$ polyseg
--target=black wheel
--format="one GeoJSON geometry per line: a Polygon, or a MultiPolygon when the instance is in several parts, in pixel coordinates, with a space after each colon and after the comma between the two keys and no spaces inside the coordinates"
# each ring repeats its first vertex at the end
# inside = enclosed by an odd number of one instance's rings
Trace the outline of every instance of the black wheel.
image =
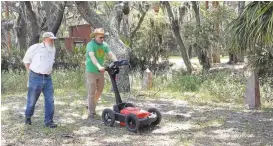
{"type": "Polygon", "coordinates": [[[125,107],[134,107],[136,106],[131,103],[125,103],[125,107]]]}
{"type": "Polygon", "coordinates": [[[136,115],[132,114],[130,114],[126,116],[125,119],[125,123],[127,128],[130,132],[134,132],[137,133],[139,129],[140,125],[139,119],[138,119],[136,115]]]}
{"type": "Polygon", "coordinates": [[[113,110],[109,109],[104,109],[102,113],[102,119],[105,125],[109,126],[113,126],[113,125],[115,122],[115,114],[113,110]]]}
{"type": "Polygon", "coordinates": [[[151,108],[147,111],[149,112],[156,115],[156,119],[157,117],[156,121],[152,122],[151,125],[155,125],[154,126],[159,124],[161,121],[161,113],[155,108],[151,108]]]}

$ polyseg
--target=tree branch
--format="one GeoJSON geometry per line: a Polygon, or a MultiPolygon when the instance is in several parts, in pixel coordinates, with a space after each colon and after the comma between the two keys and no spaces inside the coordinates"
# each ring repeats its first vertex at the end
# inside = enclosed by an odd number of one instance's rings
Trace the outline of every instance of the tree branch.
{"type": "Polygon", "coordinates": [[[39,26],[37,22],[37,18],[35,13],[32,8],[31,2],[29,1],[25,1],[25,5],[27,9],[27,13],[28,12],[30,17],[29,21],[31,22],[32,34],[32,38],[30,44],[31,45],[32,45],[39,42],[40,35],[39,33],[40,31],[39,26]]]}
{"type": "Polygon", "coordinates": [[[56,35],[62,22],[64,11],[67,1],[64,1],[63,5],[62,3],[59,3],[58,7],[59,6],[57,17],[53,26],[51,30],[51,32],[55,35],[56,35]]]}
{"type": "Polygon", "coordinates": [[[90,10],[89,5],[87,1],[77,1],[74,3],[76,3],[78,11],[85,20],[94,28],[100,28],[98,27],[104,28],[106,32],[108,32],[112,35],[117,36],[117,34],[113,33],[110,28],[109,23],[108,23],[101,18],[98,14],[91,9],[90,10]]]}
{"type": "Polygon", "coordinates": [[[149,8],[149,6],[144,6],[146,7],[144,12],[144,10],[143,10],[141,6],[140,5],[140,10],[142,14],[142,16],[141,16],[135,29],[131,32],[130,39],[131,41],[133,39],[136,34],[136,33],[139,29],[144,20],[144,19],[149,8]]]}
{"type": "Polygon", "coordinates": [[[136,33],[139,29],[146,15],[147,11],[145,11],[144,13],[143,11],[141,18],[139,20],[137,25],[135,29],[131,32],[130,39],[131,41],[133,39],[136,33]]]}

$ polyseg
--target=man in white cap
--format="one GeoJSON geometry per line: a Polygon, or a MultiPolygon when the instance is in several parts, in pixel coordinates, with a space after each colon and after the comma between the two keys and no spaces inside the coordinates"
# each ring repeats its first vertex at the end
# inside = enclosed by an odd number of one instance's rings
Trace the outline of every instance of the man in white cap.
{"type": "Polygon", "coordinates": [[[102,28],[96,28],[93,33],[95,34],[95,38],[93,39],[87,44],[86,49],[86,70],[87,78],[88,98],[88,120],[93,121],[96,113],[95,109],[96,107],[97,102],[101,95],[103,91],[104,85],[104,74],[105,70],[103,66],[104,64],[105,54],[107,54],[112,61],[117,61],[117,60],[116,56],[112,53],[108,46],[104,41],[104,29],[102,28]]]}
{"type": "Polygon", "coordinates": [[[33,45],[29,47],[23,59],[26,69],[29,74],[28,89],[26,108],[25,115],[26,119],[25,120],[25,125],[31,125],[31,118],[33,115],[36,103],[42,91],[44,95],[44,100],[45,104],[44,105],[45,113],[44,122],[46,127],[52,128],[56,128],[58,126],[53,122],[54,108],[54,100],[53,95],[54,91],[51,76],[55,55],[56,49],[55,51],[54,41],[56,38],[52,32],[45,32],[42,36],[42,42],[33,45]]]}

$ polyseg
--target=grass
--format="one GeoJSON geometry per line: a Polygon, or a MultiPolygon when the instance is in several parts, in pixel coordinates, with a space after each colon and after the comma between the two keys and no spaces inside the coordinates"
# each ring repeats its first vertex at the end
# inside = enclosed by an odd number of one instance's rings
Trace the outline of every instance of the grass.
{"type": "MultiPolygon", "coordinates": [[[[124,95],[133,97],[144,96],[153,99],[167,98],[170,99],[181,99],[186,100],[192,103],[200,104],[219,103],[229,103],[239,105],[243,105],[246,79],[242,73],[234,73],[229,70],[220,70],[222,71],[210,72],[201,72],[193,74],[188,74],[181,71],[174,71],[159,75],[153,75],[153,88],[150,90],[142,90],[142,78],[140,73],[136,72],[130,75],[130,85],[132,89],[130,93],[124,95]]],[[[85,84],[85,73],[84,69],[77,68],[79,69],[65,70],[55,70],[52,77],[55,93],[58,96],[69,96],[70,91],[82,96],[86,96],[87,94],[85,84]]],[[[15,93],[26,94],[27,88],[26,86],[27,82],[27,76],[25,71],[13,71],[11,72],[2,72],[1,76],[2,78],[1,82],[2,90],[1,92],[4,98],[9,95],[13,95],[15,93]],[[17,90],[13,90],[15,86],[17,90]]],[[[264,83],[261,87],[262,104],[270,106],[272,105],[272,94],[270,84],[264,83]]],[[[104,92],[111,93],[111,83],[108,75],[106,75],[105,87],[104,92]]]]}
{"type": "Polygon", "coordinates": [[[185,74],[182,72],[175,72],[171,75],[167,75],[159,77],[154,77],[154,86],[152,91],[156,92],[157,91],[162,91],[159,93],[165,92],[170,97],[178,97],[192,101],[205,101],[221,103],[222,102],[227,103],[232,103],[243,104],[243,95],[244,93],[246,80],[244,79],[243,75],[236,75],[229,71],[221,71],[223,72],[211,73],[207,73],[189,74],[185,74]]]}
{"type": "MultiPolygon", "coordinates": [[[[138,72],[130,75],[132,89],[131,93],[121,93],[122,100],[131,102],[145,109],[149,107],[155,107],[161,111],[163,118],[159,126],[152,130],[144,131],[138,134],[129,133],[125,127],[121,127],[117,122],[113,127],[108,127],[102,124],[100,118],[96,124],[90,124],[86,123],[87,112],[86,107],[86,89],[84,85],[84,70],[78,69],[73,70],[54,70],[53,78],[55,93],[55,110],[54,121],[59,124],[57,129],[48,129],[43,126],[43,117],[44,113],[43,108],[43,96],[38,100],[33,119],[33,125],[27,126],[23,125],[26,90],[26,82],[27,78],[24,72],[20,72],[2,73],[2,89],[1,112],[2,144],[5,145],[116,145],[151,145],[156,143],[159,145],[224,145],[233,138],[232,144],[237,145],[249,145],[251,139],[256,138],[256,145],[271,144],[271,138],[265,135],[273,134],[272,130],[267,127],[272,127],[272,108],[268,108],[273,105],[268,101],[262,111],[252,113],[242,111],[243,103],[243,97],[245,80],[242,75],[233,73],[229,71],[222,71],[210,73],[198,73],[191,75],[180,72],[174,72],[161,75],[154,75],[153,80],[153,88],[150,90],[141,90],[141,76],[138,72]],[[14,87],[19,87],[15,92],[14,87]],[[227,107],[223,106],[228,103],[227,107]],[[233,135],[241,135],[236,137],[233,135]]],[[[114,94],[110,91],[111,87],[108,75],[106,78],[106,88],[101,100],[97,107],[97,113],[101,114],[102,110],[106,108],[112,108],[114,101],[115,103],[114,94]]],[[[266,83],[261,88],[265,88],[266,83]]]]}
{"type": "MultiPolygon", "coordinates": [[[[169,59],[182,59],[182,57],[180,56],[170,56],[169,59]]],[[[229,59],[229,56],[223,56],[220,58],[224,60],[229,59]]],[[[196,57],[194,57],[190,60],[198,60],[198,58],[196,57]]]]}

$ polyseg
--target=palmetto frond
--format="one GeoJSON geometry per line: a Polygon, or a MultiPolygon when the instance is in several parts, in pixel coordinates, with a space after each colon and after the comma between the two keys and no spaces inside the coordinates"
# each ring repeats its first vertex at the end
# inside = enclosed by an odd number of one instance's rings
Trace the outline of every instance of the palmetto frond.
{"type": "Polygon", "coordinates": [[[230,28],[234,47],[237,48],[246,50],[247,49],[251,51],[255,51],[252,49],[260,48],[264,48],[271,47],[273,43],[273,2],[268,1],[266,2],[256,1],[248,4],[245,8],[242,14],[236,19],[232,22],[230,28]]]}

